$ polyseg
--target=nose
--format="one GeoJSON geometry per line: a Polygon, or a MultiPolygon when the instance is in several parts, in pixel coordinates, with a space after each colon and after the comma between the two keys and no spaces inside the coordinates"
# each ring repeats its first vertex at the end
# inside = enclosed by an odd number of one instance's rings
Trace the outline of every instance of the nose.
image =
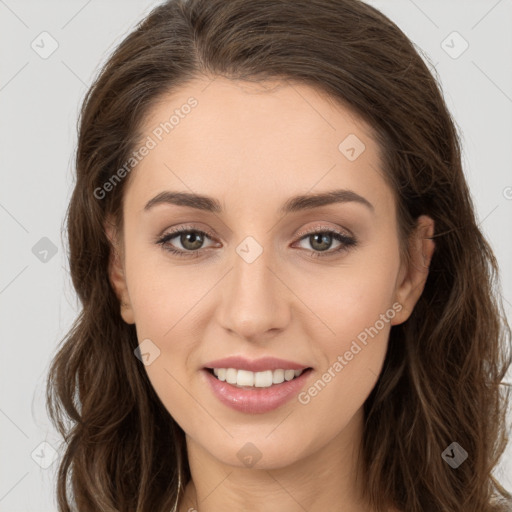
{"type": "Polygon", "coordinates": [[[260,251],[254,243],[247,246],[249,251],[243,252],[243,245],[233,257],[233,265],[221,284],[220,300],[216,311],[217,319],[220,325],[229,332],[249,341],[265,340],[274,336],[285,329],[290,319],[290,306],[289,302],[291,293],[285,284],[274,260],[270,256],[271,251],[264,250],[253,261],[251,257],[251,251],[260,251]]]}

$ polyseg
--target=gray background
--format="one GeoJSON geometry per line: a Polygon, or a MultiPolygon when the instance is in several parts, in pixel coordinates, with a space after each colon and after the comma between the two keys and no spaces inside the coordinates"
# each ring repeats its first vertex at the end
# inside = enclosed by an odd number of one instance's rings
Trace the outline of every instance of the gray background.
{"type": "MultiPolygon", "coordinates": [[[[58,449],[60,440],[49,423],[44,406],[45,380],[50,360],[58,343],[68,330],[78,310],[68,271],[63,219],[72,189],[72,169],[76,140],[76,122],[79,105],[94,76],[111,51],[158,1],[132,1],[69,0],[59,1],[0,0],[0,168],[2,183],[0,190],[0,225],[2,232],[0,259],[0,334],[2,353],[0,360],[0,512],[57,511],[53,494],[57,464],[53,458],[53,448],[58,449]],[[50,56],[44,55],[54,44],[59,46],[50,56]]],[[[465,171],[473,196],[481,227],[493,246],[501,268],[506,311],[511,320],[512,302],[512,153],[512,0],[373,0],[368,2],[384,12],[421,48],[437,71],[445,97],[462,135],[465,171]]],[[[510,445],[497,474],[508,489],[512,489],[512,449],[510,445]]]]}

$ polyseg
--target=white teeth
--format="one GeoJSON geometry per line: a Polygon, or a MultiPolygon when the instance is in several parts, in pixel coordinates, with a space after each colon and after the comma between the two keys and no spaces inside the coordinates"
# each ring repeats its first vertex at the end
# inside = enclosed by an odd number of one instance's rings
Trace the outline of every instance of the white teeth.
{"type": "Polygon", "coordinates": [[[285,380],[288,381],[292,380],[294,378],[295,374],[294,370],[285,370],[284,375],[285,380]]]}
{"type": "Polygon", "coordinates": [[[230,384],[236,384],[237,380],[237,375],[238,371],[236,369],[232,368],[228,368],[226,371],[226,382],[228,382],[230,384]]]}
{"type": "Polygon", "coordinates": [[[272,385],[273,381],[273,372],[270,370],[266,370],[268,371],[258,372],[254,373],[254,383],[255,387],[269,387],[272,385]]]}
{"type": "Polygon", "coordinates": [[[276,369],[278,370],[274,370],[273,374],[272,379],[273,384],[278,384],[284,382],[284,375],[285,371],[281,369],[276,369]]]}
{"type": "Polygon", "coordinates": [[[279,384],[285,381],[289,381],[301,375],[304,370],[288,370],[280,369],[255,372],[244,370],[239,370],[232,368],[214,368],[213,373],[219,380],[242,387],[261,387],[263,388],[272,386],[274,384],[279,384]]]}
{"type": "Polygon", "coordinates": [[[255,379],[255,375],[253,372],[244,370],[238,370],[236,380],[236,384],[239,386],[253,386],[254,384],[255,379]]]}

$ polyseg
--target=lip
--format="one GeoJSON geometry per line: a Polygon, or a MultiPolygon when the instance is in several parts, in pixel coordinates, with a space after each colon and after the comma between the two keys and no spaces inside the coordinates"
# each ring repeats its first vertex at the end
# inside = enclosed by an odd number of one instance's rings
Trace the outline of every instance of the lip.
{"type": "Polygon", "coordinates": [[[265,357],[258,359],[250,360],[240,356],[232,356],[208,362],[203,366],[206,368],[232,368],[246,370],[254,372],[269,370],[283,369],[285,370],[289,369],[298,370],[309,368],[310,366],[291,361],[286,360],[273,357],[265,357]]]}
{"type": "MultiPolygon", "coordinates": [[[[221,403],[237,411],[252,414],[261,414],[274,410],[283,405],[299,393],[314,370],[309,368],[298,377],[280,384],[273,385],[267,388],[256,388],[250,389],[240,388],[218,379],[207,369],[203,368],[201,372],[204,376],[213,393],[221,403]]],[[[222,368],[225,366],[218,366],[222,368]]]]}

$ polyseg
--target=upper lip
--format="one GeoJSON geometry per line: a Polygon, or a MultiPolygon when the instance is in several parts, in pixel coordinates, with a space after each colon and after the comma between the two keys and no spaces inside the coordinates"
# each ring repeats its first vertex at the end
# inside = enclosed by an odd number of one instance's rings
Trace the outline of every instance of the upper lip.
{"type": "Polygon", "coordinates": [[[205,364],[204,368],[232,368],[246,370],[254,372],[264,371],[267,370],[286,369],[300,370],[309,368],[309,366],[292,361],[271,357],[263,357],[258,359],[250,360],[240,356],[232,356],[211,361],[205,364]]]}

